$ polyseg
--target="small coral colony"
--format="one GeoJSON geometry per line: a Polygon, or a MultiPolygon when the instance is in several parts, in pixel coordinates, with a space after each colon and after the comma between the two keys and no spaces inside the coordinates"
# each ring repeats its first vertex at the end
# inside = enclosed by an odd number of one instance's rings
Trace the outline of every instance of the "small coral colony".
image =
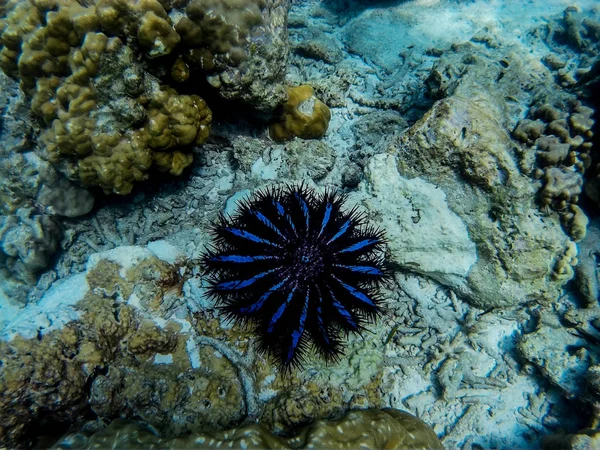
{"type": "Polygon", "coordinates": [[[261,190],[251,199],[241,202],[234,217],[221,216],[220,222],[215,226],[213,246],[203,258],[203,264],[209,276],[209,292],[220,304],[226,315],[239,322],[252,324],[259,340],[259,348],[272,356],[284,369],[300,365],[311,340],[316,351],[327,360],[336,360],[342,353],[342,335],[361,332],[365,323],[382,312],[379,287],[389,277],[384,258],[384,233],[368,224],[364,216],[355,208],[346,211],[344,195],[331,191],[320,194],[302,185],[261,190]]]}

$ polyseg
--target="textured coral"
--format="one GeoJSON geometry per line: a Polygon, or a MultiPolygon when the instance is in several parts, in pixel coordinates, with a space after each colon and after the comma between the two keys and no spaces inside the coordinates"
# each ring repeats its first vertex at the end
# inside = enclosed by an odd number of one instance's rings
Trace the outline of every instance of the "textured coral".
{"type": "Polygon", "coordinates": [[[583,176],[591,164],[593,116],[594,110],[571,98],[556,100],[557,106],[547,103],[531,106],[528,118],[521,120],[513,131],[512,136],[526,145],[535,148],[536,159],[527,163],[533,166],[532,175],[542,181],[542,186],[539,192],[541,203],[546,207],[551,207],[559,213],[564,227],[575,241],[579,241],[585,237],[587,218],[577,204],[583,189],[584,180],[583,176]]]}
{"type": "Polygon", "coordinates": [[[283,104],[281,114],[278,120],[270,125],[270,135],[273,140],[280,142],[289,140],[295,137],[299,137],[305,139],[317,139],[322,137],[326,133],[331,115],[329,108],[315,96],[313,88],[307,84],[288,88],[288,98],[287,102],[283,104]]]}
{"type": "Polygon", "coordinates": [[[106,192],[129,194],[135,182],[146,179],[148,169],[154,164],[159,169],[178,176],[192,161],[191,155],[174,149],[201,143],[207,138],[212,115],[204,101],[195,95],[180,95],[171,88],[161,87],[159,81],[144,71],[131,48],[124,45],[121,39],[133,35],[149,57],[163,56],[171,52],[179,41],[179,35],[173,30],[165,10],[157,0],[143,0],[132,4],[119,0],[103,0],[87,6],[68,0],[42,2],[32,1],[14,5],[0,25],[0,66],[8,73],[20,79],[22,87],[31,97],[31,109],[47,126],[42,135],[47,158],[69,177],[81,181],[85,187],[99,186],[106,192]]]}
{"type": "Polygon", "coordinates": [[[534,178],[541,179],[543,184],[540,190],[540,197],[543,204],[557,211],[565,228],[577,242],[585,236],[585,228],[573,226],[573,208],[578,202],[582,188],[595,203],[599,201],[596,188],[597,162],[596,153],[593,149],[594,109],[597,105],[593,79],[598,70],[591,64],[600,52],[600,15],[597,7],[582,12],[577,6],[569,6],[561,14],[551,18],[547,23],[540,25],[533,35],[542,36],[551,52],[543,57],[542,61],[555,77],[554,81],[564,87],[577,86],[577,90],[557,90],[537,96],[526,118],[519,122],[513,133],[514,137],[528,146],[534,146],[537,153],[536,161],[527,161],[534,178]],[[522,132],[531,126],[533,120],[540,128],[537,136],[526,136],[522,132]]]}
{"type": "Polygon", "coordinates": [[[31,97],[31,110],[46,124],[42,136],[47,156],[64,174],[88,187],[100,187],[106,192],[128,194],[136,182],[146,179],[151,166],[175,175],[191,164],[192,156],[179,148],[201,143],[206,139],[211,119],[210,110],[198,96],[181,94],[164,84],[172,81],[183,82],[193,76],[204,76],[222,97],[247,103],[266,117],[287,97],[283,84],[288,50],[286,22],[289,0],[219,1],[193,0],[174,14],[171,3],[154,0],[99,0],[81,3],[74,0],[13,0],[3,8],[0,20],[0,67],[7,73],[20,80],[22,88],[31,97]]]}
{"type": "Polygon", "coordinates": [[[41,419],[51,412],[52,419],[58,422],[67,421],[83,412],[86,406],[84,398],[81,394],[85,387],[87,376],[72,359],[78,355],[79,330],[75,328],[66,328],[60,333],[46,338],[33,345],[31,341],[18,337],[9,343],[0,341],[0,351],[2,366],[0,373],[0,390],[4,393],[0,397],[0,446],[15,447],[30,444],[35,440],[37,431],[33,429],[35,419],[41,419]]]}
{"type": "Polygon", "coordinates": [[[266,0],[194,0],[187,4],[186,11],[187,17],[182,18],[176,25],[176,30],[183,38],[187,46],[196,50],[198,61],[204,69],[211,70],[220,63],[219,58],[225,58],[228,63],[237,66],[247,57],[246,50],[246,40],[253,27],[263,24],[262,12],[266,6],[266,0]]]}
{"type": "Polygon", "coordinates": [[[564,217],[564,212],[569,205],[576,205],[582,190],[583,180],[583,175],[590,166],[591,160],[590,153],[592,146],[590,141],[593,136],[592,129],[594,122],[592,118],[594,110],[572,99],[568,99],[557,106],[547,103],[531,106],[529,115],[533,120],[527,118],[519,122],[513,132],[513,137],[529,146],[535,145],[537,167],[533,172],[534,177],[543,179],[543,185],[540,191],[540,199],[544,205],[550,206],[560,212],[566,223],[569,219],[564,217]]]}
{"type": "Polygon", "coordinates": [[[340,419],[327,421],[322,420],[305,427],[289,438],[284,438],[273,435],[261,425],[251,425],[222,432],[201,433],[173,439],[165,439],[158,437],[148,429],[139,424],[117,420],[111,423],[107,428],[88,437],[84,433],[67,435],[52,448],[90,449],[104,448],[220,448],[356,448],[377,449],[381,448],[402,450],[421,449],[444,449],[431,427],[407,412],[391,409],[367,410],[350,412],[340,419]]]}
{"type": "Polygon", "coordinates": [[[40,214],[30,207],[22,207],[17,210],[16,214],[5,216],[0,215],[0,271],[7,271],[19,280],[30,284],[35,283],[37,273],[47,267],[50,257],[58,248],[62,235],[62,231],[56,220],[48,215],[40,214]]]}
{"type": "Polygon", "coordinates": [[[138,0],[134,1],[118,0],[98,0],[96,4],[96,10],[102,29],[113,35],[123,37],[136,36],[140,45],[147,51],[147,55],[152,58],[170,54],[180,41],[180,37],[173,28],[167,13],[159,1],[155,0],[138,0]]]}

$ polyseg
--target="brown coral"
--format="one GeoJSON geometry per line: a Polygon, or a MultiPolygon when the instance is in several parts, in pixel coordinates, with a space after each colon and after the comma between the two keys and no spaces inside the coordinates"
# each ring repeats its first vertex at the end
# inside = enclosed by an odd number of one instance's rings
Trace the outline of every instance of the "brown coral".
{"type": "Polygon", "coordinates": [[[594,120],[593,118],[594,110],[573,99],[569,99],[566,106],[558,101],[556,106],[549,103],[531,106],[529,113],[530,118],[522,119],[512,133],[514,138],[529,146],[535,146],[536,161],[529,164],[535,167],[532,173],[534,177],[542,180],[542,186],[539,192],[541,203],[546,207],[550,207],[557,211],[564,227],[573,239],[578,242],[585,237],[587,220],[583,211],[576,206],[584,185],[583,175],[591,166],[591,155],[594,120]]]}
{"type": "Polygon", "coordinates": [[[290,438],[277,437],[260,425],[251,425],[222,432],[201,433],[173,439],[162,439],[140,424],[117,420],[112,422],[107,428],[88,437],[82,434],[69,435],[52,448],[148,448],[153,447],[170,448],[331,448],[400,449],[404,450],[419,449],[444,449],[431,427],[406,412],[387,408],[382,410],[367,410],[350,412],[338,420],[320,420],[302,429],[294,436],[290,438]]]}
{"type": "Polygon", "coordinates": [[[82,5],[72,0],[30,0],[9,5],[6,18],[0,20],[0,68],[20,79],[22,88],[31,96],[31,109],[47,126],[42,135],[46,155],[64,174],[88,187],[98,186],[108,193],[128,194],[136,182],[147,178],[147,172],[153,164],[160,170],[178,175],[192,162],[191,153],[180,151],[180,147],[202,143],[208,135],[212,115],[205,102],[197,95],[181,95],[144,72],[132,51],[121,39],[133,35],[149,57],[165,56],[176,47],[180,38],[173,28],[164,7],[157,0],[139,0],[133,3],[122,0],[100,0],[95,4],[82,5]]]}

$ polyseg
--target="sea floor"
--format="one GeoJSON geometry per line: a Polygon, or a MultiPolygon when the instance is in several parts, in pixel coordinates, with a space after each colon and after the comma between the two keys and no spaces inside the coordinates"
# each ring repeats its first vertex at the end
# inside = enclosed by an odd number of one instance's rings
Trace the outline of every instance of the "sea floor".
{"type": "MultiPolygon", "coordinates": [[[[395,2],[317,1],[293,1],[289,17],[289,31],[292,51],[288,73],[289,84],[312,83],[323,100],[331,107],[332,117],[327,135],[321,141],[331,152],[309,161],[298,155],[297,161],[290,161],[290,147],[273,145],[264,148],[253,138],[264,138],[267,131],[253,124],[218,121],[213,125],[213,138],[203,146],[189,174],[180,179],[169,179],[142,188],[130,197],[97,199],[97,207],[87,216],[66,220],[64,248],[28,296],[28,310],[47,295],[48,289],[85,270],[89,256],[127,246],[142,246],[166,239],[183,253],[197,254],[197,248],[189,249],[189,232],[198,230],[200,242],[206,242],[210,225],[223,207],[233,209],[233,199],[267,183],[310,177],[321,185],[338,186],[353,166],[362,167],[367,159],[387,152],[392,138],[397,138],[426,114],[435,102],[425,94],[424,84],[441,53],[464,42],[483,44],[489,61],[507,57],[521,61],[520,70],[540,70],[542,58],[552,50],[535,30],[574,3],[567,1],[447,1],[425,0],[395,2]]],[[[522,336],[539,331],[546,315],[578,307],[581,302],[568,284],[564,295],[548,306],[521,301],[504,308],[479,308],[437,280],[405,267],[395,273],[393,286],[386,291],[388,314],[372,326],[373,338],[386,343],[373,346],[384,367],[378,390],[383,405],[407,411],[431,425],[446,449],[539,449],[541,438],[565,430],[572,433],[589,425],[589,412],[578,414],[580,402],[562,385],[553,382],[568,365],[582,362],[564,357],[552,375],[543,372],[544,365],[532,356],[536,347],[542,358],[559,358],[569,344],[569,332],[541,333],[524,341],[522,336]],[[522,350],[527,343],[533,350],[522,350]]],[[[25,314],[23,307],[0,294],[0,336],[7,337],[25,314]]],[[[528,104],[494,105],[509,110],[511,128],[526,115],[528,104]]],[[[301,379],[321,382],[318,366],[307,365],[301,379]]],[[[42,311],[25,327],[30,330],[47,321],[48,311],[42,311]]],[[[598,6],[595,1],[585,0],[575,4],[582,12],[598,6]]],[[[268,400],[268,387],[262,398],[268,400]]]]}

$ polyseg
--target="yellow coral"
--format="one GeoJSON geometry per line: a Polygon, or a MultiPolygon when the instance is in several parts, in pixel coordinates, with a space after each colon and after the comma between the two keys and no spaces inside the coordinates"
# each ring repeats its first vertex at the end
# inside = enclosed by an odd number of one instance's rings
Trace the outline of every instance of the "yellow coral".
{"type": "Polygon", "coordinates": [[[137,0],[133,1],[121,0],[99,0],[96,5],[96,10],[103,29],[114,35],[123,36],[130,34],[135,34],[141,46],[147,49],[147,55],[152,58],[170,54],[180,41],[180,35],[173,29],[170,19],[160,2],[156,0],[137,0]]]}
{"type": "Polygon", "coordinates": [[[68,177],[79,180],[87,187],[99,186],[107,193],[128,194],[136,182],[147,178],[147,171],[154,163],[159,170],[178,175],[192,162],[192,155],[174,148],[203,143],[208,137],[212,115],[204,100],[195,95],[181,95],[167,86],[137,82],[140,90],[124,98],[126,106],[119,110],[131,116],[132,129],[128,124],[118,126],[107,103],[115,100],[110,93],[98,91],[98,79],[109,79],[109,67],[102,68],[102,63],[123,56],[120,52],[127,49],[119,37],[135,36],[150,58],[169,54],[181,39],[173,28],[165,10],[158,0],[99,0],[95,3],[82,4],[73,0],[27,0],[6,5],[7,16],[0,21],[0,67],[21,80],[21,86],[31,97],[31,109],[48,125],[41,135],[47,159],[58,165],[68,177]]]}
{"type": "Polygon", "coordinates": [[[147,136],[147,144],[154,149],[158,150],[183,145],[198,144],[205,141],[209,133],[209,125],[212,120],[212,115],[204,100],[195,95],[177,95],[176,91],[170,88],[164,88],[160,91],[157,91],[149,104],[148,121],[144,129],[147,136]]]}
{"type": "Polygon", "coordinates": [[[113,192],[124,195],[130,192],[136,182],[148,179],[146,172],[151,166],[153,160],[151,151],[145,144],[143,133],[137,132],[131,136],[127,136],[103,134],[98,136],[94,139],[96,151],[91,155],[78,161],[75,176],[80,179],[85,186],[100,186],[107,193],[113,192]]]}
{"type": "Polygon", "coordinates": [[[305,139],[317,139],[322,137],[326,132],[331,116],[329,108],[314,95],[314,91],[312,87],[308,85],[300,85],[300,86],[288,88],[288,100],[282,107],[282,113],[278,121],[270,125],[270,135],[273,140],[280,142],[289,140],[298,137],[305,139]]]}

